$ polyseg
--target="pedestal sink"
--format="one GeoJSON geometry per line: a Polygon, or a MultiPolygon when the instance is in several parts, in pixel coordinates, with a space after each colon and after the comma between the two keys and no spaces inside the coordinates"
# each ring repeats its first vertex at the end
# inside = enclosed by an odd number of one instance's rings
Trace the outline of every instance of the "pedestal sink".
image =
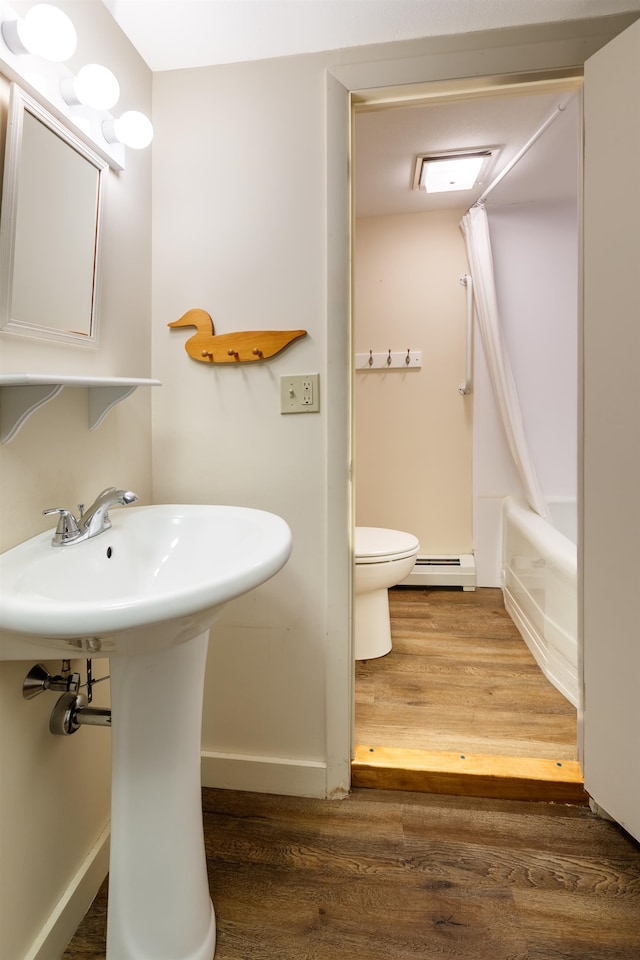
{"type": "Polygon", "coordinates": [[[203,682],[209,630],[225,603],[271,578],[288,560],[292,537],[285,521],[270,513],[245,508],[207,505],[163,505],[121,508],[111,513],[112,528],[82,543],[53,547],[51,530],[0,555],[0,660],[29,660],[45,658],[110,657],[112,705],[112,817],[107,960],[212,960],[215,948],[215,917],[209,894],[203,840],[200,783],[200,746],[203,682]]]}

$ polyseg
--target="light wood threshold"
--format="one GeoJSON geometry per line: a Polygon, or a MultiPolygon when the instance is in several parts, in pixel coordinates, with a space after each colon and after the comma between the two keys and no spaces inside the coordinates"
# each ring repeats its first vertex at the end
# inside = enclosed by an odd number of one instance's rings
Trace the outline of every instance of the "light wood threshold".
{"type": "Polygon", "coordinates": [[[358,787],[426,792],[461,796],[585,804],[588,800],[579,763],[575,761],[498,756],[437,751],[428,751],[372,745],[357,745],[352,763],[352,785],[358,787]]]}

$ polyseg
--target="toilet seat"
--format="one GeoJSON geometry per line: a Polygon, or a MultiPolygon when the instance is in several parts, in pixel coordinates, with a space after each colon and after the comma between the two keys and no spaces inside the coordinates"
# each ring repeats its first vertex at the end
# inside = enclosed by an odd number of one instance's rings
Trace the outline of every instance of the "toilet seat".
{"type": "Polygon", "coordinates": [[[390,562],[407,558],[416,554],[419,547],[419,540],[414,536],[406,532],[374,527],[355,527],[355,560],[357,564],[372,564],[390,562]]]}

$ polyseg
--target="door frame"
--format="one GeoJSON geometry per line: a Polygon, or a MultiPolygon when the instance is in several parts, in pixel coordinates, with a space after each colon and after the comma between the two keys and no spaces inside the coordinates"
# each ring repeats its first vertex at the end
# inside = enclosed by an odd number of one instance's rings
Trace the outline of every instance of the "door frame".
{"type": "Polygon", "coordinates": [[[327,638],[325,712],[327,797],[345,796],[350,790],[350,766],[353,753],[354,673],[352,624],[353,510],[353,395],[352,352],[353,328],[351,266],[352,230],[351,120],[353,104],[369,97],[382,101],[397,98],[397,90],[404,90],[403,102],[424,94],[429,85],[434,92],[436,83],[468,92],[475,85],[538,78],[542,75],[582,68],[586,59],[636,19],[627,15],[614,17],[437,38],[398,45],[398,59],[389,59],[388,43],[377,60],[335,66],[326,72],[327,138],[327,217],[326,260],[327,371],[331,371],[331,389],[327,391],[327,617],[327,638]]]}

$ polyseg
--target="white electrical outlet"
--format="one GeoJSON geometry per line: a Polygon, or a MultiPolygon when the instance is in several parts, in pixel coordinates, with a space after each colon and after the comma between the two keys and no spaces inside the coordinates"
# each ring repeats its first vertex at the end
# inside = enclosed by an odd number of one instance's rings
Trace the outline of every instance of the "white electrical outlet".
{"type": "Polygon", "coordinates": [[[319,374],[307,374],[305,375],[285,376],[281,377],[281,414],[319,412],[319,374]]]}

